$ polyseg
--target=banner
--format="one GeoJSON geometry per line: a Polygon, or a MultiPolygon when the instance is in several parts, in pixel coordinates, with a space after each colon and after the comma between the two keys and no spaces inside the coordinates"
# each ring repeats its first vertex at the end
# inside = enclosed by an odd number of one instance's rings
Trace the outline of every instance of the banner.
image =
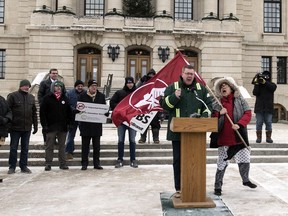
{"type": "Polygon", "coordinates": [[[108,112],[109,108],[109,106],[104,104],[92,103],[81,102],[77,102],[76,108],[81,111],[81,112],[75,115],[75,121],[85,122],[98,123],[105,123],[107,122],[107,118],[104,114],[108,112]]]}

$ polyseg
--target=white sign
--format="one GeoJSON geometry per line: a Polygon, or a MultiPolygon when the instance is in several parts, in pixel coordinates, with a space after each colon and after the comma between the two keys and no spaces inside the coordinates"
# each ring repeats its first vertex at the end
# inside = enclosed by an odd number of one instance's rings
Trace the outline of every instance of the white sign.
{"type": "Polygon", "coordinates": [[[124,122],[122,123],[128,126],[136,131],[141,133],[142,134],[143,134],[150,124],[153,119],[157,113],[159,111],[151,111],[151,112],[147,114],[143,114],[133,117],[130,122],[130,126],[127,122],[124,122]]]}
{"type": "Polygon", "coordinates": [[[109,108],[109,106],[105,104],[90,103],[84,102],[77,102],[77,104],[76,109],[80,111],[82,111],[81,112],[75,115],[75,121],[85,122],[100,123],[106,123],[107,119],[107,118],[104,114],[108,112],[109,108]]]}

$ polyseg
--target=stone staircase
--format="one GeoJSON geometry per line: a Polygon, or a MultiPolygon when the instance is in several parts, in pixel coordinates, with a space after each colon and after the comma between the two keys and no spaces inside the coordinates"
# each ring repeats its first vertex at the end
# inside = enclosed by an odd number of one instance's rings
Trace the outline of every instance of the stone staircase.
{"type": "MultiPolygon", "coordinates": [[[[139,165],[149,165],[172,164],[172,153],[171,142],[165,141],[160,144],[137,144],[137,160],[139,161],[139,165]]],[[[251,157],[251,163],[287,163],[288,159],[288,144],[268,144],[264,143],[260,144],[254,143],[250,144],[252,148],[251,157]]],[[[100,159],[102,165],[107,166],[113,166],[117,157],[117,146],[116,142],[103,142],[101,146],[101,155],[100,159]]],[[[29,155],[29,166],[44,166],[45,158],[45,154],[44,145],[32,141],[30,144],[29,155]]],[[[80,141],[76,141],[74,156],[74,159],[68,161],[68,166],[81,166],[81,146],[80,141]]],[[[9,149],[9,145],[6,144],[0,148],[0,167],[8,167],[9,149]]],[[[215,164],[217,160],[217,149],[213,149],[209,148],[207,143],[207,164],[215,164]]],[[[129,148],[127,143],[125,146],[125,151],[124,166],[125,162],[129,163],[129,148]]],[[[53,165],[58,165],[57,160],[57,146],[55,146],[54,154],[54,158],[53,165]]],[[[92,159],[90,156],[90,165],[92,165],[92,159]]],[[[18,159],[19,161],[20,151],[18,151],[18,159]]]]}

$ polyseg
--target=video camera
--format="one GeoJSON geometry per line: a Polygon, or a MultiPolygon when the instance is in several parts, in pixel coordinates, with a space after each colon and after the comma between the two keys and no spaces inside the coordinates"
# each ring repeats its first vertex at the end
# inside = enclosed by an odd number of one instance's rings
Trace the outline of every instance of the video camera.
{"type": "Polygon", "coordinates": [[[256,85],[261,84],[265,84],[266,80],[270,79],[269,78],[269,75],[268,74],[258,73],[257,73],[253,79],[252,82],[252,84],[256,85]]]}

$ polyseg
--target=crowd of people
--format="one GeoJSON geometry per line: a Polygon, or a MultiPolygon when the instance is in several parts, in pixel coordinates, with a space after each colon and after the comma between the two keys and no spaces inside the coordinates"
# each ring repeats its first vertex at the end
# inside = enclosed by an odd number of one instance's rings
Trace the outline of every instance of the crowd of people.
{"type": "MultiPolygon", "coordinates": [[[[221,196],[224,174],[230,160],[234,159],[238,165],[243,185],[252,188],[257,188],[256,184],[252,183],[249,178],[250,160],[250,150],[247,131],[247,126],[251,120],[252,112],[246,101],[241,95],[235,80],[231,77],[219,78],[214,85],[214,93],[209,90],[195,79],[195,69],[190,65],[185,65],[178,81],[170,84],[166,89],[160,99],[160,105],[168,115],[167,140],[172,141],[175,197],[181,197],[181,141],[179,132],[173,132],[170,127],[170,123],[173,117],[191,117],[191,115],[205,118],[210,117],[218,118],[218,132],[211,138],[218,149],[218,155],[217,168],[215,176],[214,193],[221,196]],[[215,94],[213,99],[211,95],[215,94]]],[[[77,79],[72,90],[66,91],[65,84],[58,79],[58,70],[54,68],[49,71],[49,77],[41,82],[38,93],[38,101],[40,105],[40,120],[45,148],[45,171],[51,171],[55,145],[58,147],[58,157],[59,169],[68,170],[67,160],[72,160],[75,148],[74,140],[77,129],[79,128],[81,139],[81,170],[87,170],[89,164],[90,142],[92,142],[93,154],[93,168],[102,170],[100,159],[101,138],[102,134],[102,123],[98,122],[76,121],[75,116],[82,111],[76,106],[78,102],[87,103],[106,104],[105,95],[98,90],[98,84],[96,80],[89,80],[86,90],[84,82],[77,79]]],[[[32,172],[28,167],[28,155],[30,135],[38,132],[38,120],[35,97],[28,92],[32,84],[26,79],[20,81],[18,90],[9,94],[7,100],[0,95],[0,135],[1,143],[10,134],[10,149],[8,174],[15,173],[17,161],[17,152],[20,141],[21,147],[19,166],[22,172],[28,174],[32,172]]],[[[257,98],[255,103],[257,144],[262,141],[262,124],[266,123],[266,142],[272,143],[271,135],[272,131],[272,116],[273,94],[277,86],[271,82],[271,74],[267,70],[261,76],[257,75],[252,82],[254,86],[253,93],[257,98]],[[268,96],[268,100],[262,100],[268,96]]],[[[124,156],[125,134],[128,130],[130,157],[130,166],[134,168],[138,167],[136,156],[136,131],[122,123],[117,127],[118,139],[118,155],[114,168],[121,168],[124,164],[124,156]]],[[[128,95],[143,85],[157,73],[152,69],[136,83],[133,77],[126,77],[123,88],[115,92],[110,101],[109,109],[113,111],[120,102],[128,95]]],[[[151,124],[154,143],[159,144],[159,133],[161,118],[157,114],[151,124]]],[[[140,137],[139,143],[146,143],[147,129],[140,137]]],[[[109,116],[109,110],[104,115],[109,116]]]]}

